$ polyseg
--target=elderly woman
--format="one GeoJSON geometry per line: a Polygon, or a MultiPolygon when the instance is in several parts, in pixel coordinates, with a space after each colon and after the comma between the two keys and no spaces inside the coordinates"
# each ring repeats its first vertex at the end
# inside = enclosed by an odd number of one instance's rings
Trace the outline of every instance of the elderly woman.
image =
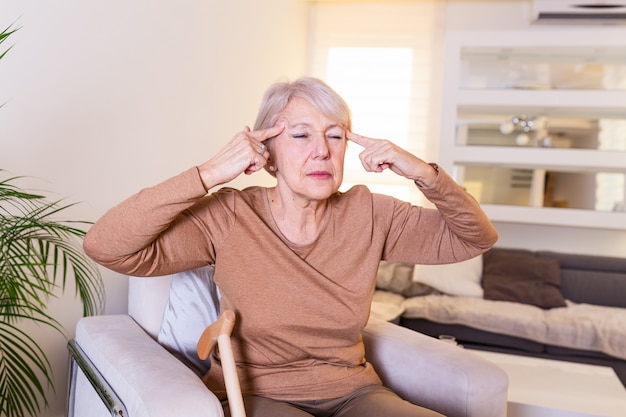
{"type": "MultiPolygon", "coordinates": [[[[221,291],[221,309],[233,309],[239,317],[232,340],[248,416],[358,416],[434,416],[438,414],[407,402],[383,387],[373,367],[365,361],[361,332],[367,322],[380,260],[428,264],[457,262],[477,256],[492,246],[498,235],[474,199],[462,190],[446,173],[386,140],[371,139],[351,132],[350,110],[342,98],[319,79],[303,78],[290,83],[275,84],[266,92],[253,130],[247,128],[237,134],[211,159],[151,188],[147,188],[107,212],[90,230],[84,242],[85,250],[99,263],[122,274],[157,276],[215,264],[214,279],[221,291]],[[388,169],[413,182],[438,209],[417,207],[388,196],[371,193],[365,186],[357,186],[344,193],[338,191],[342,181],[345,151],[349,140],[364,148],[359,157],[366,171],[380,172],[388,169]],[[276,186],[212,190],[244,173],[250,175],[264,168],[276,178],[276,186]]],[[[225,399],[222,370],[217,357],[204,381],[220,398],[225,399]]]]}

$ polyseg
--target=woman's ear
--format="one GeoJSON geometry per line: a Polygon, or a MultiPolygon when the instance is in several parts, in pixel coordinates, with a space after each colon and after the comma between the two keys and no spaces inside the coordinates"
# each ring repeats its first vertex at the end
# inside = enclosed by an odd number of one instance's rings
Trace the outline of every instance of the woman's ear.
{"type": "Polygon", "coordinates": [[[269,151],[270,153],[269,157],[267,158],[267,162],[264,167],[267,172],[271,175],[275,177],[275,173],[277,170],[276,165],[273,160],[271,155],[271,151],[269,151]]]}
{"type": "Polygon", "coordinates": [[[273,160],[271,153],[270,153],[268,158],[267,159],[267,167],[268,171],[272,172],[276,172],[277,169],[276,166],[275,162],[273,160]]]}

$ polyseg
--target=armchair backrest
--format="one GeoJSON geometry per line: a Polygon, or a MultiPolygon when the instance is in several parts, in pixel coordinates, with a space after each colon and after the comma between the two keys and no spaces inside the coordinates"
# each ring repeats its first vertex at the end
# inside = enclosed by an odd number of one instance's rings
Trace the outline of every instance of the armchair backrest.
{"type": "Polygon", "coordinates": [[[172,278],[171,274],[167,276],[148,278],[129,277],[128,308],[129,315],[147,332],[156,339],[162,322],[164,312],[168,302],[169,295],[172,278]]]}

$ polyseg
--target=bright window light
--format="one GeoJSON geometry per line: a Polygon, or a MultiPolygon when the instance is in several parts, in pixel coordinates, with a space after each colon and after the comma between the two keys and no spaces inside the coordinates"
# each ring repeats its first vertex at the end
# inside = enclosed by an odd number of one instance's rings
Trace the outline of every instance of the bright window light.
{"type": "Polygon", "coordinates": [[[328,51],[327,77],[329,84],[335,86],[338,91],[350,105],[353,113],[354,130],[366,136],[391,138],[399,145],[405,147],[408,142],[408,133],[411,101],[413,53],[412,48],[331,47],[328,51]]]}
{"type": "MultiPolygon", "coordinates": [[[[328,49],[327,66],[327,80],[348,103],[351,107],[353,118],[353,131],[364,136],[389,139],[405,149],[409,143],[410,110],[411,102],[413,62],[413,52],[411,48],[332,47],[328,49]]],[[[409,185],[392,185],[399,179],[383,174],[366,174],[358,157],[362,147],[350,142],[346,156],[344,189],[367,178],[371,191],[389,194],[405,200],[410,199],[409,185]],[[388,184],[375,184],[382,179],[388,184]]]]}

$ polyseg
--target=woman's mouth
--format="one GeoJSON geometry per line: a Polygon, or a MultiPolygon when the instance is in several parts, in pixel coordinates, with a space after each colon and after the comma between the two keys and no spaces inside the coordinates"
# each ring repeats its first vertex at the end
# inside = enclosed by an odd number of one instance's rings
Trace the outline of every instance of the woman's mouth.
{"type": "Polygon", "coordinates": [[[313,171],[309,173],[308,172],[307,176],[310,177],[317,179],[327,179],[332,177],[331,173],[327,171],[313,171]]]}

